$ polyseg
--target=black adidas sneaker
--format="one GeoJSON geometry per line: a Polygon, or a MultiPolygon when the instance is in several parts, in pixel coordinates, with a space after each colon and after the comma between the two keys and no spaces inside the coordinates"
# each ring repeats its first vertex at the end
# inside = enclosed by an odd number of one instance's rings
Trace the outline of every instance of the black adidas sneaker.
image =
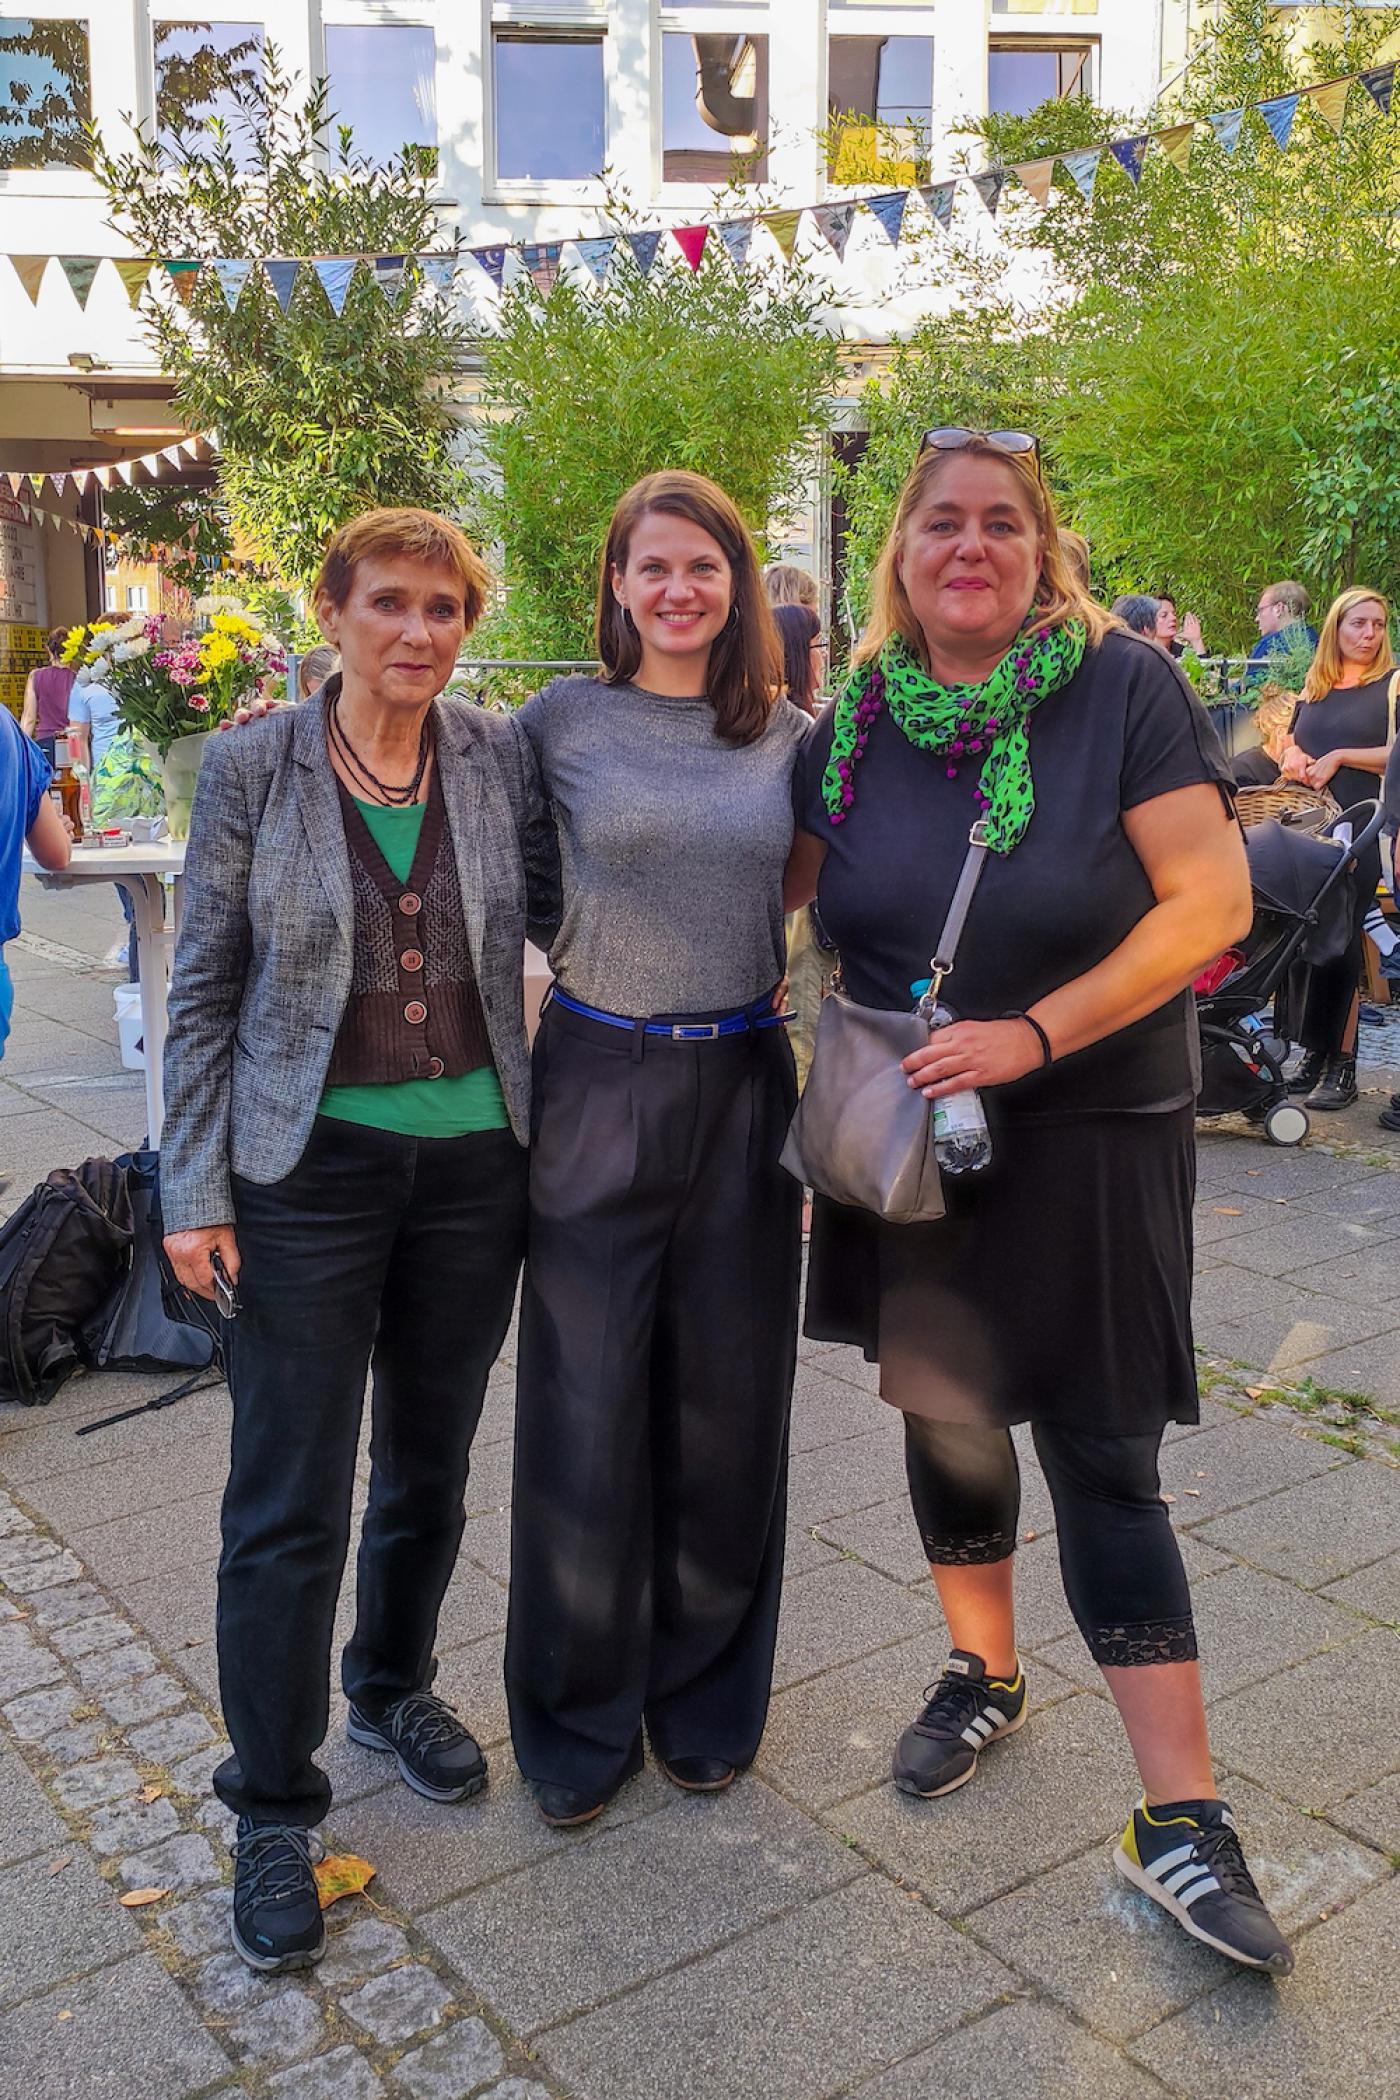
{"type": "Polygon", "coordinates": [[[1293,1953],[1265,1906],[1245,1862],[1233,1817],[1226,1803],[1218,1800],[1187,1801],[1149,1809],[1145,1801],[1135,1809],[1114,1856],[1118,1871],[1168,1912],[1188,1934],[1236,1962],[1283,1977],[1295,1967],[1293,1953]]]}
{"type": "Polygon", "coordinates": [[[966,1783],[973,1776],[980,1751],[989,1743],[1020,1729],[1028,1715],[1024,1673],[1019,1668],[1013,1681],[988,1678],[982,1658],[955,1649],[937,1683],[925,1692],[928,1702],[917,1720],[903,1732],[894,1754],[892,1776],[899,1790],[928,1799],[946,1794],[966,1783]]]}

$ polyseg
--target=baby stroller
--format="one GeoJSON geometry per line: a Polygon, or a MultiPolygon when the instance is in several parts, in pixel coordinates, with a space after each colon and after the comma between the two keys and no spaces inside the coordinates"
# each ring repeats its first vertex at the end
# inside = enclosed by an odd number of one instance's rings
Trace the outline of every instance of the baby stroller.
{"type": "Polygon", "coordinates": [[[1202,1051],[1202,1084],[1197,1113],[1205,1118],[1238,1112],[1261,1125],[1266,1141],[1283,1147],[1300,1144],[1311,1124],[1303,1105],[1288,1094],[1282,1068],[1291,1050],[1288,973],[1296,962],[1319,964],[1338,959],[1348,946],[1353,916],[1353,875],[1358,857],[1377,841],[1388,819],[1381,802],[1370,799],[1337,816],[1316,833],[1279,821],[1262,822],[1245,832],[1255,915],[1247,938],[1213,964],[1195,985],[1202,1051]]]}

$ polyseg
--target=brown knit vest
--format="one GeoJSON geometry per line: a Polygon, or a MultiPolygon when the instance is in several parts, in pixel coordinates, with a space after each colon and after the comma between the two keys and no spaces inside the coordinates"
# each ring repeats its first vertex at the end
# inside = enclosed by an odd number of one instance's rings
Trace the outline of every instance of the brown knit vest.
{"type": "Polygon", "coordinates": [[[492,1063],[492,1052],[468,942],[463,907],[438,774],[434,768],[415,857],[406,882],[400,884],[375,844],[365,819],[342,783],[337,781],[349,851],[355,920],[352,985],[331,1058],[326,1086],[378,1084],[463,1074],[492,1063]]]}

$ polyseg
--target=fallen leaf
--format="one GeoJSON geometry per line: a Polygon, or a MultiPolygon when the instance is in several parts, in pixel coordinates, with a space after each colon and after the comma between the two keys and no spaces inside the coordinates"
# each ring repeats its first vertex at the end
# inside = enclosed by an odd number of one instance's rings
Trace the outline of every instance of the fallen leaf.
{"type": "Polygon", "coordinates": [[[50,1877],[55,1876],[64,1870],[71,1862],[71,1855],[56,1859],[49,1865],[48,1872],[50,1877]]]}
{"type": "Polygon", "coordinates": [[[1257,1387],[1248,1387],[1244,1389],[1246,1397],[1257,1401],[1262,1395],[1266,1389],[1257,1387]]]}
{"type": "Polygon", "coordinates": [[[1175,1503],[1176,1498],[1175,1494],[1163,1491],[1160,1496],[1160,1500],[1165,1504],[1170,1505],[1175,1503]]]}
{"type": "Polygon", "coordinates": [[[1202,1491],[1198,1489],[1189,1488],[1184,1491],[1187,1496],[1200,1499],[1202,1491]]]}
{"type": "Polygon", "coordinates": [[[1258,1178],[1262,1170],[1256,1169],[1252,1170],[1246,1170],[1247,1178],[1258,1178]]]}
{"type": "Polygon", "coordinates": [[[1030,1529],[1023,1532],[1023,1540],[1026,1542],[1033,1542],[1037,1536],[1036,1530],[1030,1529]]]}
{"type": "Polygon", "coordinates": [[[171,1892],[168,1887],[152,1887],[130,1891],[122,1895],[119,1900],[122,1907],[131,1908],[146,1907],[168,1896],[171,1892]]]}
{"type": "Polygon", "coordinates": [[[57,2021],[62,2022],[71,2020],[73,2016],[71,2009],[63,2009],[57,2015],[57,2021]]]}
{"type": "Polygon", "coordinates": [[[148,1784],[140,1789],[137,1796],[138,1800],[144,1804],[149,1804],[161,1798],[164,1793],[163,1787],[157,1784],[148,1784]]]}
{"type": "Polygon", "coordinates": [[[1234,1217],[1242,1216],[1243,1212],[1238,1208],[1215,1206],[1213,1208],[1216,1214],[1234,1217]]]}
{"type": "Polygon", "coordinates": [[[348,1855],[328,1855],[317,1864],[314,1871],[322,1911],[341,1898],[362,1893],[376,1873],[375,1867],[361,1857],[348,1855]]]}

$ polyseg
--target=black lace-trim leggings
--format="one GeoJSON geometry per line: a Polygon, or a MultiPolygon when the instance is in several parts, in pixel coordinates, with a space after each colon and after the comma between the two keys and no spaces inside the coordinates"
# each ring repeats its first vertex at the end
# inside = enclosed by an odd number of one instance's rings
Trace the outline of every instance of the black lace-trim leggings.
{"type": "MultiPolygon", "coordinates": [[[[1187,1580],[1167,1509],[1160,1499],[1159,1432],[1134,1436],[1099,1436],[1039,1422],[1031,1430],[1054,1505],[1062,1577],[1070,1609],[1096,1663],[1114,1667],[1190,1661],[1197,1653],[1187,1580]]],[[[1011,1433],[1004,1429],[933,1422],[906,1414],[906,1461],[914,1513],[930,1563],[955,1566],[991,1563],[1008,1558],[1015,1551],[1020,1503],[1020,1470],[1011,1433]]]]}

